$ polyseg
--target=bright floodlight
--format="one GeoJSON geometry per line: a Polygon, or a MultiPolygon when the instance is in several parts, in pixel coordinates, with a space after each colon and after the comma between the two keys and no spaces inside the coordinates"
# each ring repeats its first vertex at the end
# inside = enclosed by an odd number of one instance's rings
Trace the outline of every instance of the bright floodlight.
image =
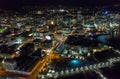
{"type": "Polygon", "coordinates": [[[77,60],[72,60],[71,62],[74,64],[78,64],[80,62],[77,60]]]}
{"type": "Polygon", "coordinates": [[[73,66],[79,66],[85,63],[82,63],[84,62],[78,59],[74,59],[70,61],[70,65],[73,66]]]}
{"type": "Polygon", "coordinates": [[[50,36],[46,36],[46,40],[51,40],[51,37],[50,36]]]}

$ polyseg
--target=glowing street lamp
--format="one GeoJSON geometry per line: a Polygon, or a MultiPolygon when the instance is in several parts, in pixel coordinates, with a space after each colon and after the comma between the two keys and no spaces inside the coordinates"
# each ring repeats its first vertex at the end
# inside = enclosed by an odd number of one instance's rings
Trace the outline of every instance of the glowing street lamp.
{"type": "Polygon", "coordinates": [[[53,25],[54,25],[54,21],[51,21],[50,24],[53,25]]]}

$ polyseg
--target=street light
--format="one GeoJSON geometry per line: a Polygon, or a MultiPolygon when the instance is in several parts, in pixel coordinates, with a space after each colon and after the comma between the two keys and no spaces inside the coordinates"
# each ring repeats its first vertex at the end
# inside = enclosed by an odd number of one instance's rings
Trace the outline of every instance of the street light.
{"type": "Polygon", "coordinates": [[[53,20],[49,23],[52,25],[54,25],[54,21],[53,20]]]}

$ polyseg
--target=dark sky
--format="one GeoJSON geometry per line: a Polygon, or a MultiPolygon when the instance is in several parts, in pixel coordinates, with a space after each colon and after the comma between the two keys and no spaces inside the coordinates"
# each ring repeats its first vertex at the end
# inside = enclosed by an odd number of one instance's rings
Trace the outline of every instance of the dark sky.
{"type": "Polygon", "coordinates": [[[15,8],[27,5],[43,5],[41,6],[46,5],[68,5],[72,6],[79,5],[101,5],[116,4],[120,4],[120,0],[0,0],[0,8],[15,8]]]}

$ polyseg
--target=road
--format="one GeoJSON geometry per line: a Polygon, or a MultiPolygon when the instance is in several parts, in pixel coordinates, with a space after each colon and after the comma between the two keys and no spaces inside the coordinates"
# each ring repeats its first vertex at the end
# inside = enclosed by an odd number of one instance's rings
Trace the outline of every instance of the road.
{"type": "Polygon", "coordinates": [[[54,48],[57,46],[54,47],[50,49],[47,49],[50,51],[48,52],[49,54],[44,57],[42,61],[40,61],[37,67],[38,68],[34,68],[36,69],[32,72],[31,73],[32,75],[30,79],[37,79],[38,78],[38,74],[39,76],[41,72],[42,73],[50,63],[51,63],[52,59],[56,59],[60,58],[59,55],[54,53],[54,48]]]}
{"type": "Polygon", "coordinates": [[[16,73],[8,72],[10,71],[0,70],[0,76],[11,77],[15,78],[13,77],[18,78],[28,78],[30,76],[28,75],[20,74],[16,73]]]}

